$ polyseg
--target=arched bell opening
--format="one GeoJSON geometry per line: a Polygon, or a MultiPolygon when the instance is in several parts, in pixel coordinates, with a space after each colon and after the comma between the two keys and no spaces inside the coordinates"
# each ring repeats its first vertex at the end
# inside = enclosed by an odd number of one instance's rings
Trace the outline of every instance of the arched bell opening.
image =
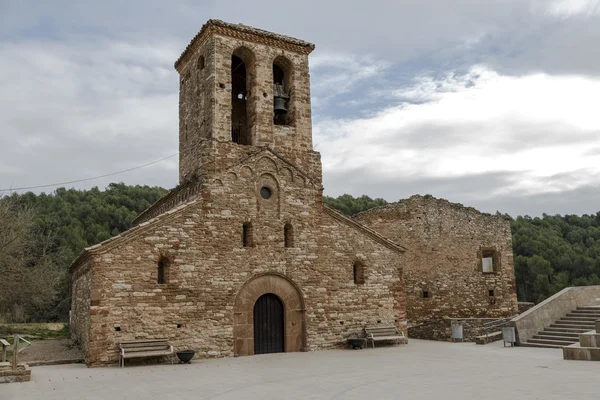
{"type": "Polygon", "coordinates": [[[293,65],[288,59],[282,56],[278,56],[273,63],[273,85],[274,95],[273,106],[274,124],[279,125],[293,125],[294,118],[293,89],[293,65]]]}
{"type": "Polygon", "coordinates": [[[248,145],[252,144],[252,139],[251,135],[254,116],[253,110],[252,89],[254,70],[254,57],[251,51],[247,48],[241,47],[234,51],[231,58],[231,83],[232,87],[231,94],[231,131],[232,141],[239,144],[248,145]]]}

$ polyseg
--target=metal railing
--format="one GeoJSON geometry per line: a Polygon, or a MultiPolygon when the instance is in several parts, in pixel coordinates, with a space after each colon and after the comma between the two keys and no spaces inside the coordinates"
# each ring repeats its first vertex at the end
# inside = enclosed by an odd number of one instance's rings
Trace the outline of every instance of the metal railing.
{"type": "Polygon", "coordinates": [[[490,332],[494,332],[493,331],[506,326],[510,323],[511,319],[515,317],[513,316],[509,317],[494,320],[487,322],[483,324],[483,328],[485,333],[486,338],[486,342],[488,340],[490,332]]]}

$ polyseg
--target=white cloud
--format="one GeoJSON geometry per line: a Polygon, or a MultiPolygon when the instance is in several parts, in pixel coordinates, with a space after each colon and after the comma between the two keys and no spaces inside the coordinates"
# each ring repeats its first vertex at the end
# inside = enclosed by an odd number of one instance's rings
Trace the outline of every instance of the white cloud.
{"type": "Polygon", "coordinates": [[[550,1],[544,0],[543,2],[546,9],[551,15],[559,17],[568,17],[580,15],[589,16],[596,14],[600,14],[600,0],[554,0],[550,1]]]}
{"type": "Polygon", "coordinates": [[[367,81],[373,81],[376,77],[380,75],[390,66],[389,62],[369,56],[360,57],[356,55],[328,53],[322,54],[317,53],[310,58],[310,66],[313,77],[312,96],[313,94],[313,107],[318,107],[319,103],[336,96],[353,91],[358,85],[367,81]]]}
{"type": "Polygon", "coordinates": [[[480,198],[516,193],[533,194],[569,190],[588,184],[600,174],[599,156],[589,152],[591,143],[597,142],[600,131],[600,115],[597,111],[600,89],[600,80],[575,76],[554,76],[543,74],[516,76],[504,76],[483,66],[475,66],[465,75],[448,74],[441,79],[419,78],[413,87],[395,91],[394,95],[404,101],[400,104],[386,109],[371,118],[322,121],[314,127],[315,135],[323,155],[324,173],[341,174],[345,171],[370,170],[372,175],[400,184],[403,179],[450,179],[475,174],[512,173],[510,185],[475,193],[480,198]]]}

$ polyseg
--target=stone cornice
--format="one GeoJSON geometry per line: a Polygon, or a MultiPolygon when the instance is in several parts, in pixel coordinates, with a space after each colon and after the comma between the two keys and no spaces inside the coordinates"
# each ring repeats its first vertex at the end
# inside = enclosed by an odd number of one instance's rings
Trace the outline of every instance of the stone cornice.
{"type": "Polygon", "coordinates": [[[198,180],[199,181],[189,181],[173,189],[145,210],[132,221],[132,226],[135,226],[158,216],[173,208],[179,204],[182,204],[198,194],[202,185],[202,181],[198,180]]]}
{"type": "Polygon", "coordinates": [[[314,44],[290,37],[240,24],[232,24],[219,20],[211,19],[206,22],[198,33],[194,37],[174,64],[175,69],[180,72],[180,68],[186,63],[197,48],[203,44],[206,39],[212,35],[219,35],[226,36],[241,40],[267,45],[302,54],[310,54],[315,48],[314,44]]]}

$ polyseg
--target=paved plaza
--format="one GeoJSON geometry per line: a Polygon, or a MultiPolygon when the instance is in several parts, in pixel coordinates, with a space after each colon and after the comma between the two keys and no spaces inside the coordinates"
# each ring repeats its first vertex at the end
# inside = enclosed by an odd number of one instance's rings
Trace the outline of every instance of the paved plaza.
{"type": "Polygon", "coordinates": [[[358,350],[338,350],[303,353],[274,354],[257,356],[196,361],[191,365],[168,364],[125,367],[87,368],[83,365],[72,365],[33,367],[32,382],[0,385],[0,400],[59,399],[119,400],[124,399],[357,399],[365,400],[388,399],[503,399],[600,399],[600,363],[563,360],[561,350],[518,347],[503,347],[501,342],[483,346],[467,343],[454,343],[413,340],[406,346],[358,350]]]}

